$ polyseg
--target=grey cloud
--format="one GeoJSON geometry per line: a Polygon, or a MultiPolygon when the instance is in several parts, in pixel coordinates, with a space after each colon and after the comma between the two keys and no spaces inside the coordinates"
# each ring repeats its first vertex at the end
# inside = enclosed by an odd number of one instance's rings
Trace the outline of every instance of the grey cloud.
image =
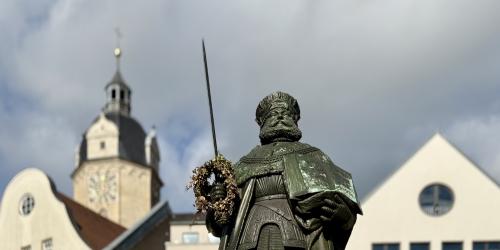
{"type": "Polygon", "coordinates": [[[192,174],[192,169],[200,165],[205,161],[213,157],[212,152],[209,147],[206,146],[211,138],[206,134],[204,134],[192,141],[184,147],[185,152],[183,156],[178,155],[177,145],[172,145],[165,141],[161,140],[159,144],[161,146],[164,159],[168,163],[163,163],[163,167],[160,171],[165,186],[162,193],[163,197],[171,202],[173,211],[194,210],[193,206],[194,202],[194,196],[191,190],[186,189],[192,174]]]}
{"type": "MultiPolygon", "coordinates": [[[[2,47],[0,51],[0,73],[7,75],[8,83],[1,83],[35,104],[37,110],[25,115],[48,119],[58,118],[67,138],[54,141],[27,136],[34,127],[23,125],[15,129],[22,135],[41,144],[58,144],[60,148],[73,149],[78,139],[104,104],[104,86],[110,79],[115,69],[112,49],[115,44],[113,28],[119,25],[124,35],[121,43],[123,48],[122,71],[125,79],[133,89],[133,114],[147,128],[154,124],[158,127],[162,150],[162,176],[167,184],[164,193],[170,196],[184,189],[182,178],[188,177],[191,169],[211,157],[208,112],[201,55],[201,36],[206,38],[220,149],[233,162],[258,143],[258,128],[253,119],[256,105],[261,98],[275,90],[287,91],[298,98],[302,111],[301,125],[305,141],[321,148],[340,165],[353,173],[359,193],[363,195],[401,164],[436,131],[444,131],[450,140],[478,159],[486,170],[495,175],[499,163],[487,156],[499,150],[496,144],[479,144],[474,141],[489,141],[495,134],[496,126],[483,126],[484,133],[472,128],[463,137],[463,122],[500,114],[500,84],[499,14],[500,2],[494,0],[472,1],[461,0],[447,1],[286,1],[61,1],[48,2],[42,7],[28,10],[12,1],[4,1],[1,6],[12,25],[0,21],[2,47]],[[36,26],[24,20],[31,16],[41,17],[36,26]]],[[[72,153],[58,158],[59,164],[47,170],[59,173],[56,183],[68,182],[72,164],[72,153]]],[[[37,162],[45,162],[43,147],[25,156],[37,162]]],[[[57,134],[60,129],[48,122],[36,123],[49,134],[57,134]]],[[[192,205],[184,199],[172,201],[176,210],[190,210],[192,205]]],[[[8,124],[24,124],[25,118],[12,117],[3,120],[8,124]]],[[[2,151],[6,161],[15,162],[19,154],[8,154],[2,151]]],[[[1,140],[1,148],[6,148],[6,142],[1,140]]]]}
{"type": "Polygon", "coordinates": [[[480,167],[487,169],[489,174],[498,181],[500,178],[500,143],[498,139],[500,136],[500,115],[493,115],[491,116],[470,118],[459,121],[453,124],[447,129],[446,133],[454,139],[455,143],[475,161],[480,167]]]}
{"type": "MultiPolygon", "coordinates": [[[[16,173],[22,169],[30,167],[40,168],[55,180],[59,189],[67,191],[71,189],[71,183],[69,177],[70,170],[73,166],[73,162],[76,143],[78,139],[63,117],[47,113],[35,113],[28,111],[19,111],[15,113],[8,113],[3,110],[0,113],[0,124],[2,124],[2,129],[0,132],[0,149],[1,169],[2,177],[13,177],[16,173]]],[[[6,183],[2,182],[2,190],[6,183]]]]}

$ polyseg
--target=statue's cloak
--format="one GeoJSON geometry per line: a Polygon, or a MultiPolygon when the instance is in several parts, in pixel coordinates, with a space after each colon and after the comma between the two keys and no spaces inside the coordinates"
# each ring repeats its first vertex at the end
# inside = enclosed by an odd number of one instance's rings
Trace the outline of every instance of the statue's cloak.
{"type": "Polygon", "coordinates": [[[350,173],[335,165],[329,157],[320,150],[307,144],[298,142],[278,142],[274,143],[255,147],[250,153],[243,157],[234,166],[236,179],[238,186],[242,187],[249,179],[272,174],[283,173],[288,194],[290,200],[302,200],[313,194],[320,192],[335,192],[340,193],[348,198],[354,203],[358,205],[359,213],[361,212],[357,195],[350,173]]]}
{"type": "MultiPolygon", "coordinates": [[[[315,207],[315,200],[310,200],[304,203],[299,202],[318,193],[322,193],[327,195],[322,197],[328,197],[337,193],[340,193],[349,199],[349,206],[354,213],[362,213],[359,204],[357,196],[352,179],[351,174],[337,166],[333,163],[329,157],[320,150],[307,144],[298,142],[277,142],[269,144],[256,146],[250,153],[240,159],[234,166],[236,181],[240,190],[240,196],[241,202],[234,223],[234,227],[229,235],[225,235],[221,240],[220,249],[237,249],[238,241],[240,237],[253,196],[253,191],[255,187],[255,179],[262,176],[277,174],[282,174],[284,178],[285,184],[288,194],[288,198],[305,211],[315,207]]],[[[348,234],[343,245],[345,246],[348,238],[348,234]]]]}

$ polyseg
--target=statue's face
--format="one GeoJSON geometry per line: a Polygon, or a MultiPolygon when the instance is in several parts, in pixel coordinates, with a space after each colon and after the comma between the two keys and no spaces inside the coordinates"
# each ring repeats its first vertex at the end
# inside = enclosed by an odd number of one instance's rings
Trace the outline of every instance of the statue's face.
{"type": "Polygon", "coordinates": [[[265,121],[264,127],[265,126],[266,126],[270,128],[283,129],[288,129],[293,126],[295,125],[289,110],[281,107],[277,107],[279,108],[274,108],[269,114],[265,121]]]}
{"type": "Polygon", "coordinates": [[[262,144],[265,144],[278,141],[298,141],[301,137],[301,132],[296,124],[293,119],[292,115],[288,109],[283,107],[276,107],[271,110],[268,115],[261,129],[260,133],[260,137],[262,144]]]}

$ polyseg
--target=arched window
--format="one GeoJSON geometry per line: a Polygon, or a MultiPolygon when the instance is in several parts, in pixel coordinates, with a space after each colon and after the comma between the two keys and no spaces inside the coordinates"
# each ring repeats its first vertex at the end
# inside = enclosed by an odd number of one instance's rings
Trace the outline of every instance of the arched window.
{"type": "Polygon", "coordinates": [[[125,96],[125,94],[124,90],[121,90],[120,93],[120,100],[124,100],[125,98],[124,94],[125,96]]]}
{"type": "Polygon", "coordinates": [[[114,100],[116,97],[116,91],[117,90],[113,89],[112,88],[111,95],[112,100],[114,100]]]}

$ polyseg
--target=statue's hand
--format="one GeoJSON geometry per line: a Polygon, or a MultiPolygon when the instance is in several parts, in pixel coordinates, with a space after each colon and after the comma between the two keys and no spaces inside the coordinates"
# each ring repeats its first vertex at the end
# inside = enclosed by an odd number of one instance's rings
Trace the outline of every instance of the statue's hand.
{"type": "Polygon", "coordinates": [[[348,206],[341,196],[335,193],[333,200],[328,198],[324,198],[324,205],[320,208],[321,213],[320,218],[324,224],[337,225],[344,229],[349,229],[353,226],[355,218],[348,206]]]}
{"type": "MultiPolygon", "coordinates": [[[[223,233],[223,229],[226,223],[223,221],[218,220],[215,216],[215,212],[212,208],[208,208],[207,214],[206,217],[206,225],[209,232],[210,232],[217,237],[221,237],[223,233]]],[[[209,194],[209,200],[212,204],[225,198],[226,196],[226,190],[224,185],[220,183],[215,183],[211,188],[209,194]]]]}
{"type": "Polygon", "coordinates": [[[211,188],[210,192],[211,202],[216,202],[222,200],[226,197],[227,193],[225,186],[221,183],[217,183],[211,188]]]}

